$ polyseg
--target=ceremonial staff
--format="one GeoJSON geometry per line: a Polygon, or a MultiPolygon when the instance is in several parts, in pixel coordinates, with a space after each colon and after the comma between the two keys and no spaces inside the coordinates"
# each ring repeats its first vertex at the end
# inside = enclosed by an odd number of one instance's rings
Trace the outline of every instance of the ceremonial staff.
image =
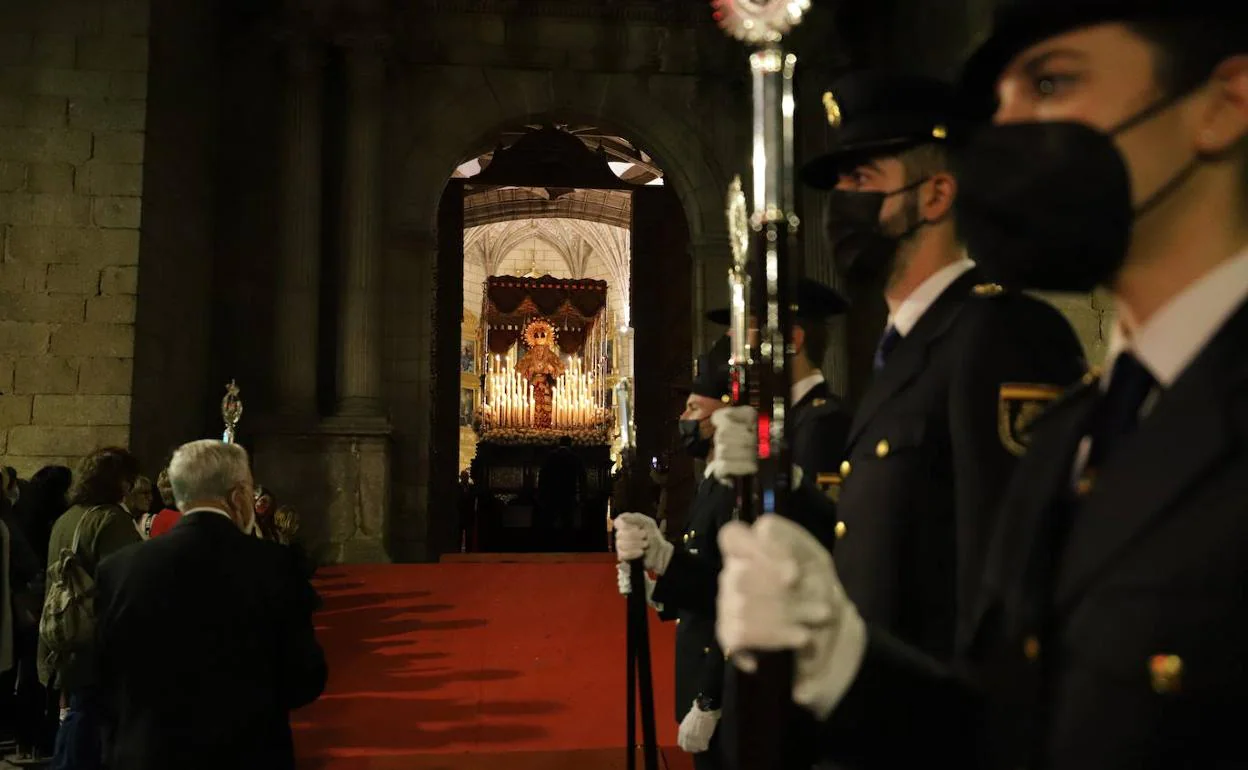
{"type": "Polygon", "coordinates": [[[221,401],[221,412],[224,423],[224,431],[221,440],[226,443],[235,443],[237,425],[243,413],[243,405],[240,395],[240,390],[235,381],[231,380],[226,386],[226,394],[221,401]]]}
{"type": "MultiPolygon", "coordinates": [[[[734,262],[729,278],[731,308],[733,403],[753,405],[757,411],[758,469],[756,477],[737,479],[737,517],[750,521],[765,513],[785,513],[792,479],[785,427],[790,397],[789,357],[792,302],[802,270],[794,180],[794,112],[793,76],[797,57],[783,50],[782,40],[809,8],[810,0],[712,0],[716,19],[727,33],[755,48],[749,58],[752,82],[753,112],[750,212],[739,177],[729,190],[727,211],[734,262]]],[[[729,706],[737,715],[736,745],[725,746],[729,763],[743,770],[764,770],[781,767],[784,747],[784,716],[791,701],[792,659],[788,654],[758,655],[758,669],[749,676],[730,666],[728,676],[735,676],[734,703],[729,706]]]]}
{"type": "MultiPolygon", "coordinates": [[[[626,635],[626,684],[627,770],[636,770],[636,734],[637,698],[640,691],[641,705],[642,741],[645,770],[658,770],[657,740],[655,722],[652,672],[649,640],[644,562],[644,556],[630,562],[630,590],[627,598],[626,635]]],[[[614,400],[617,405],[622,452],[630,456],[629,468],[633,467],[636,444],[632,413],[632,396],[628,380],[620,379],[614,387],[614,400]]]]}

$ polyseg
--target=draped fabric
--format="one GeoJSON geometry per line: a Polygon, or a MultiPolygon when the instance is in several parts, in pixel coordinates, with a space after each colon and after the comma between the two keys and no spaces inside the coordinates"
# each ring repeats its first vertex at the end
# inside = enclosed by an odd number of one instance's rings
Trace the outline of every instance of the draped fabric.
{"type": "Polygon", "coordinates": [[[522,333],[522,329],[516,328],[501,328],[491,327],[489,331],[488,344],[489,353],[497,355],[505,355],[520,337],[522,333]]]}
{"type": "Polygon", "coordinates": [[[487,347],[491,354],[504,354],[520,337],[526,324],[537,317],[546,318],[556,327],[559,349],[566,354],[579,354],[601,311],[605,308],[607,300],[607,282],[585,279],[559,279],[548,276],[529,278],[510,276],[492,276],[487,279],[484,314],[488,329],[487,347]]]}

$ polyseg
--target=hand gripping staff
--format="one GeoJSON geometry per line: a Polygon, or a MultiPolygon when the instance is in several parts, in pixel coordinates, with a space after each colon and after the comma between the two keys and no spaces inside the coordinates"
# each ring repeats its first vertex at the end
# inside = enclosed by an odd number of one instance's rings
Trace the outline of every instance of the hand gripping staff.
{"type": "MultiPolygon", "coordinates": [[[[749,404],[757,410],[758,469],[757,476],[737,478],[737,517],[751,522],[761,514],[786,512],[793,473],[784,428],[790,397],[789,355],[792,306],[803,267],[795,195],[793,76],[797,57],[783,50],[782,40],[809,8],[811,0],[711,0],[720,28],[753,48],[748,58],[752,77],[753,115],[750,211],[739,176],[734,180],[728,195],[727,215],[734,262],[729,274],[731,313],[733,400],[738,405],[749,404]]],[[[726,690],[736,697],[727,707],[738,715],[733,745],[724,746],[729,766],[744,770],[780,770],[785,743],[784,718],[791,700],[793,661],[790,653],[759,654],[757,671],[748,675],[729,665],[727,675],[738,680],[726,690]]]]}
{"type": "MultiPolygon", "coordinates": [[[[638,690],[641,700],[642,744],[645,770],[658,770],[652,672],[649,641],[644,562],[644,556],[630,562],[630,590],[627,597],[626,636],[626,730],[627,770],[636,770],[636,727],[638,690]]],[[[616,383],[614,400],[619,409],[619,429],[625,453],[635,454],[635,434],[632,419],[632,395],[626,378],[616,383]]]]}

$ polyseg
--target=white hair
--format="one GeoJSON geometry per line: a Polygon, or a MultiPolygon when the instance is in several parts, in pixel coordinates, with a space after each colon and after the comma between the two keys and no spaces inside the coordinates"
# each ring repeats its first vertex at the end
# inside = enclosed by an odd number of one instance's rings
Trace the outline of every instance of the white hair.
{"type": "Polygon", "coordinates": [[[242,446],[213,439],[204,439],[184,444],[175,451],[168,467],[168,475],[176,504],[181,511],[193,502],[207,500],[224,500],[235,486],[248,481],[251,477],[248,454],[242,446]]]}

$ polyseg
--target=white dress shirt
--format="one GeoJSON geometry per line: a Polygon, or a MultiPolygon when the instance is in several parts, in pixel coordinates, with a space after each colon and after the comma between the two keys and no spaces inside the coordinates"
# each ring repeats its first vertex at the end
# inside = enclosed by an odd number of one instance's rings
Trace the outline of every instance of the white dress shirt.
{"type": "Polygon", "coordinates": [[[1134,324],[1123,307],[1118,309],[1102,374],[1101,388],[1107,388],[1116,358],[1124,350],[1130,350],[1148,370],[1162,388],[1170,387],[1223,326],[1238,307],[1248,299],[1248,246],[1237,254],[1191,284],[1168,302],[1143,324],[1134,324]]]}
{"type": "Polygon", "coordinates": [[[815,372],[800,380],[791,386],[791,404],[796,404],[810,392],[814,388],[819,384],[824,382],[825,379],[821,371],[817,370],[815,372]]]}
{"type": "Polygon", "coordinates": [[[975,264],[970,258],[963,258],[935,272],[899,303],[889,302],[890,313],[888,323],[903,337],[907,336],[927,310],[947,288],[966,272],[974,268],[975,264]]]}
{"type": "MultiPolygon", "coordinates": [[[[1143,324],[1135,325],[1123,307],[1119,306],[1099,383],[1102,392],[1107,392],[1117,356],[1129,349],[1156,380],[1158,388],[1146,398],[1140,412],[1146,416],[1154,406],[1161,391],[1172,386],[1232,315],[1248,298],[1248,247],[1236,255],[1191,284],[1170,300],[1143,324]]],[[[1082,475],[1090,452],[1091,438],[1085,435],[1078,449],[1072,474],[1076,480],[1082,475]]]]}

